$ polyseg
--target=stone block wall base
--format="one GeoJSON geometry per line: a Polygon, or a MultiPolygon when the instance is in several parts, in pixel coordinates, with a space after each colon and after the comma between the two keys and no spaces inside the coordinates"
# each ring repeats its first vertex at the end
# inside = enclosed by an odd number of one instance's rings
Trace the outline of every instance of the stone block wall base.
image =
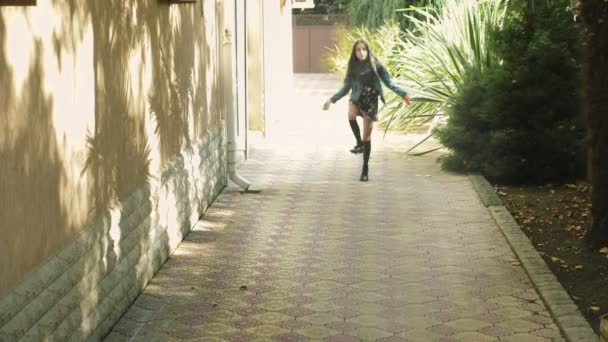
{"type": "Polygon", "coordinates": [[[30,274],[27,279],[0,300],[0,341],[98,341],[107,333],[155,274],[227,183],[225,130],[222,122],[207,134],[197,145],[181,154],[159,179],[153,179],[138,189],[116,207],[103,214],[92,226],[86,228],[81,236],[46,263],[30,274]]]}

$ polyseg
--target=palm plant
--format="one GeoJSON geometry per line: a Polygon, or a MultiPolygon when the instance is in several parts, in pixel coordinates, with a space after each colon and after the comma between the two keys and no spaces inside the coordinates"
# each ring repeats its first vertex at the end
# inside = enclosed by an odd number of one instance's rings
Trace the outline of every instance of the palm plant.
{"type": "MultiPolygon", "coordinates": [[[[414,90],[414,104],[407,109],[403,108],[401,101],[394,96],[390,97],[384,111],[390,114],[384,116],[383,123],[387,129],[392,125],[401,131],[422,123],[437,122],[456,96],[466,74],[471,71],[482,72],[500,60],[490,47],[488,39],[490,31],[501,26],[506,12],[508,0],[445,0],[439,10],[424,8],[411,9],[412,14],[407,15],[413,24],[413,28],[405,33],[391,59],[391,71],[405,88],[414,90]]],[[[432,126],[430,132],[423,142],[432,136],[432,126]]]]}
{"type": "MultiPolygon", "coordinates": [[[[492,51],[488,43],[489,32],[501,26],[506,12],[508,0],[437,0],[434,7],[412,7],[402,10],[412,25],[400,36],[385,33],[396,29],[393,23],[372,32],[364,28],[354,30],[352,34],[344,36],[342,40],[348,40],[362,36],[372,43],[371,48],[385,64],[396,82],[412,92],[414,103],[407,108],[403,106],[402,101],[392,94],[387,94],[387,103],[382,109],[382,123],[387,131],[390,128],[406,131],[423,124],[436,123],[443,115],[457,93],[466,73],[473,70],[482,72],[490,66],[499,62],[498,58],[492,51]]],[[[336,60],[345,58],[344,46],[349,45],[342,42],[332,52],[333,59],[329,60],[334,70],[340,70],[345,64],[336,60]]],[[[422,141],[429,139],[433,133],[429,133],[422,141]]]]}

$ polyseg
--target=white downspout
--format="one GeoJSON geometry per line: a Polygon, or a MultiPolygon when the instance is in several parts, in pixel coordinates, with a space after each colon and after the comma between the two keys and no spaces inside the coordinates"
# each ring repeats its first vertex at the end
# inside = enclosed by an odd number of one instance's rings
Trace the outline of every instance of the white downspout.
{"type": "MultiPolygon", "coordinates": [[[[230,25],[231,21],[236,19],[234,15],[228,19],[226,27],[224,31],[224,40],[222,47],[220,62],[223,66],[224,73],[224,88],[226,113],[227,141],[228,175],[230,180],[240,187],[247,191],[252,184],[236,173],[236,167],[238,160],[237,131],[237,109],[236,98],[236,63],[238,56],[233,55],[234,45],[233,38],[235,34],[234,25],[230,25]]],[[[228,10],[228,13],[236,13],[236,7],[233,12],[228,10]]]]}
{"type": "Polygon", "coordinates": [[[244,190],[247,191],[252,184],[236,173],[237,158],[236,137],[236,131],[234,123],[234,117],[236,113],[232,115],[228,115],[227,117],[228,139],[227,143],[228,157],[228,165],[229,179],[244,190]]]}

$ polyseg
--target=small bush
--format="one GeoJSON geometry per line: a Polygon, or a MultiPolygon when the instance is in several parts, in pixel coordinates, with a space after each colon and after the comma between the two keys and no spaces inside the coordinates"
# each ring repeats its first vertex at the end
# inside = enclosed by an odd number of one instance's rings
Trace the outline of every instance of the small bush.
{"type": "Polygon", "coordinates": [[[566,11],[567,1],[562,0],[554,2],[536,1],[533,10],[527,1],[513,0],[504,28],[492,35],[495,48],[502,61],[483,72],[471,71],[467,73],[452,106],[448,110],[448,125],[435,130],[439,140],[452,151],[452,155],[443,161],[443,166],[452,169],[480,172],[492,180],[507,183],[536,183],[576,178],[582,174],[584,162],[583,138],[584,134],[583,124],[580,120],[578,66],[576,61],[579,39],[570,14],[566,11]]]}

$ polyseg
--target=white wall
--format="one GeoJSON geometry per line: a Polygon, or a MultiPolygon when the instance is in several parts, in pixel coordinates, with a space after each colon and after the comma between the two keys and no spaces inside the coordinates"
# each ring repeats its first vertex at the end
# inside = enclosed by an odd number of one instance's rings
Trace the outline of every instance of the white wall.
{"type": "Polygon", "coordinates": [[[280,1],[264,1],[263,5],[264,21],[264,81],[265,87],[264,100],[266,128],[266,136],[271,137],[277,132],[272,128],[277,122],[277,116],[285,117],[288,113],[290,109],[290,102],[293,97],[293,65],[292,18],[290,1],[286,1],[286,5],[281,12],[280,1]]]}

